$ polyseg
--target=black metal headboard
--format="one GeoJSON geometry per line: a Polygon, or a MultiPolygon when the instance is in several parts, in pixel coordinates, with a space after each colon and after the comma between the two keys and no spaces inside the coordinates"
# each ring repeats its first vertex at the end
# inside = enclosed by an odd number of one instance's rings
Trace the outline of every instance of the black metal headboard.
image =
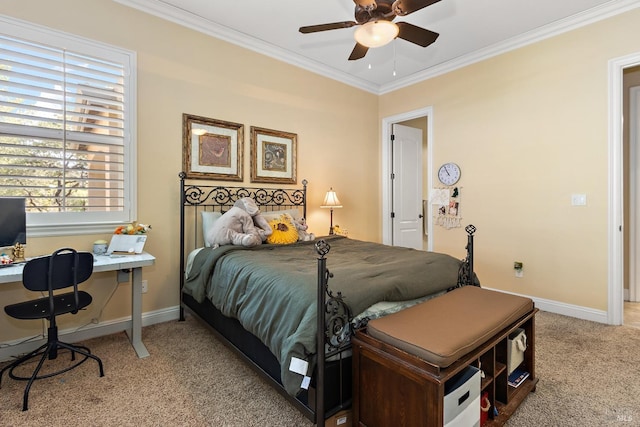
{"type": "MultiPolygon", "coordinates": [[[[180,172],[180,244],[180,294],[184,283],[184,275],[187,252],[186,245],[187,239],[191,239],[190,250],[204,245],[201,230],[201,212],[225,212],[231,208],[237,200],[246,197],[251,197],[260,208],[262,212],[275,211],[292,208],[302,208],[302,216],[306,218],[307,210],[307,180],[302,180],[302,188],[269,188],[209,185],[204,180],[202,184],[186,183],[186,173],[180,172]],[[189,231],[186,227],[188,222],[189,231]]],[[[181,319],[183,318],[181,308],[181,319]]]]}

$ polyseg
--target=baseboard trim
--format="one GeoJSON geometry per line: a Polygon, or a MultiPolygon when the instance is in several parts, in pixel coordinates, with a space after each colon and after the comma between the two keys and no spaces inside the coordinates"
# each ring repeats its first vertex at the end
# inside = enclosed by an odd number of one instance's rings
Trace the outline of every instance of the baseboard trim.
{"type": "MultiPolygon", "coordinates": [[[[600,323],[608,323],[607,311],[594,309],[516,293],[490,288],[484,288],[488,289],[531,298],[540,310],[600,323]]],[[[64,341],[73,343],[124,331],[131,328],[131,317],[126,317],[96,324],[90,324],[80,330],[72,329],[61,331],[60,335],[64,341]]],[[[32,341],[23,343],[24,339],[2,343],[0,350],[0,361],[6,361],[18,355],[24,354],[35,349],[46,342],[46,336],[32,341]]],[[[142,313],[142,327],[179,319],[179,305],[165,309],[142,313]]]]}
{"type": "Polygon", "coordinates": [[[606,311],[589,308],[536,297],[512,292],[508,292],[501,289],[485,288],[506,293],[527,297],[532,299],[537,307],[541,310],[576,318],[607,324],[608,322],[608,316],[606,311]]]}
{"type": "MultiPolygon", "coordinates": [[[[72,343],[121,332],[130,329],[132,323],[131,316],[121,318],[94,324],[89,324],[81,329],[73,328],[59,331],[60,338],[64,341],[72,343]]],[[[0,361],[6,361],[16,356],[27,353],[37,348],[46,342],[46,335],[28,342],[24,342],[24,339],[1,343],[0,354],[0,361]]],[[[155,324],[179,319],[179,306],[175,306],[164,309],[143,313],[142,318],[142,326],[149,326],[155,324]]]]}

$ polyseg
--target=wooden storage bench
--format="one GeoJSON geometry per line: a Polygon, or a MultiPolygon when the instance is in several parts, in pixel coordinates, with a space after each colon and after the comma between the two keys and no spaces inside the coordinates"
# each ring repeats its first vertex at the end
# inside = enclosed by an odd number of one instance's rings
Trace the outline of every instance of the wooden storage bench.
{"type": "Polygon", "coordinates": [[[354,397],[353,412],[354,426],[444,426],[444,408],[445,384],[470,366],[480,369],[485,376],[481,380],[481,392],[487,392],[491,406],[486,426],[503,425],[537,383],[535,372],[535,315],[537,311],[531,299],[472,286],[467,286],[394,314],[370,321],[367,327],[357,331],[353,338],[353,377],[354,397]],[[527,347],[520,367],[531,374],[517,389],[508,385],[507,359],[509,335],[522,328],[527,336],[527,347]]]}

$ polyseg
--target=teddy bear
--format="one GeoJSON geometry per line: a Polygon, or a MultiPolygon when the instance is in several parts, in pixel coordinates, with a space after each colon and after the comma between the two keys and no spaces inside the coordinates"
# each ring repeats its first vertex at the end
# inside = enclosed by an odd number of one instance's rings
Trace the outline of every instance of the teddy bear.
{"type": "Polygon", "coordinates": [[[301,218],[298,220],[294,220],[294,223],[298,231],[298,241],[311,241],[315,240],[315,234],[307,232],[308,226],[305,218],[301,218]]]}
{"type": "Polygon", "coordinates": [[[249,247],[261,245],[272,232],[272,230],[265,218],[263,218],[254,200],[249,197],[244,197],[235,202],[234,206],[222,215],[213,225],[207,235],[207,242],[213,247],[224,245],[235,245],[249,247]]]}

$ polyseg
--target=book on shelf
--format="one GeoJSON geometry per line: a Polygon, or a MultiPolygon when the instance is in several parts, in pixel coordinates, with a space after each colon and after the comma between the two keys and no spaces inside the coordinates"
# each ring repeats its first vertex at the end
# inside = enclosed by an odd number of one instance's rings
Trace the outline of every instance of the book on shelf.
{"type": "Polygon", "coordinates": [[[513,387],[516,388],[522,384],[529,376],[529,372],[525,371],[521,368],[517,368],[509,375],[508,380],[508,384],[513,387]]]}

